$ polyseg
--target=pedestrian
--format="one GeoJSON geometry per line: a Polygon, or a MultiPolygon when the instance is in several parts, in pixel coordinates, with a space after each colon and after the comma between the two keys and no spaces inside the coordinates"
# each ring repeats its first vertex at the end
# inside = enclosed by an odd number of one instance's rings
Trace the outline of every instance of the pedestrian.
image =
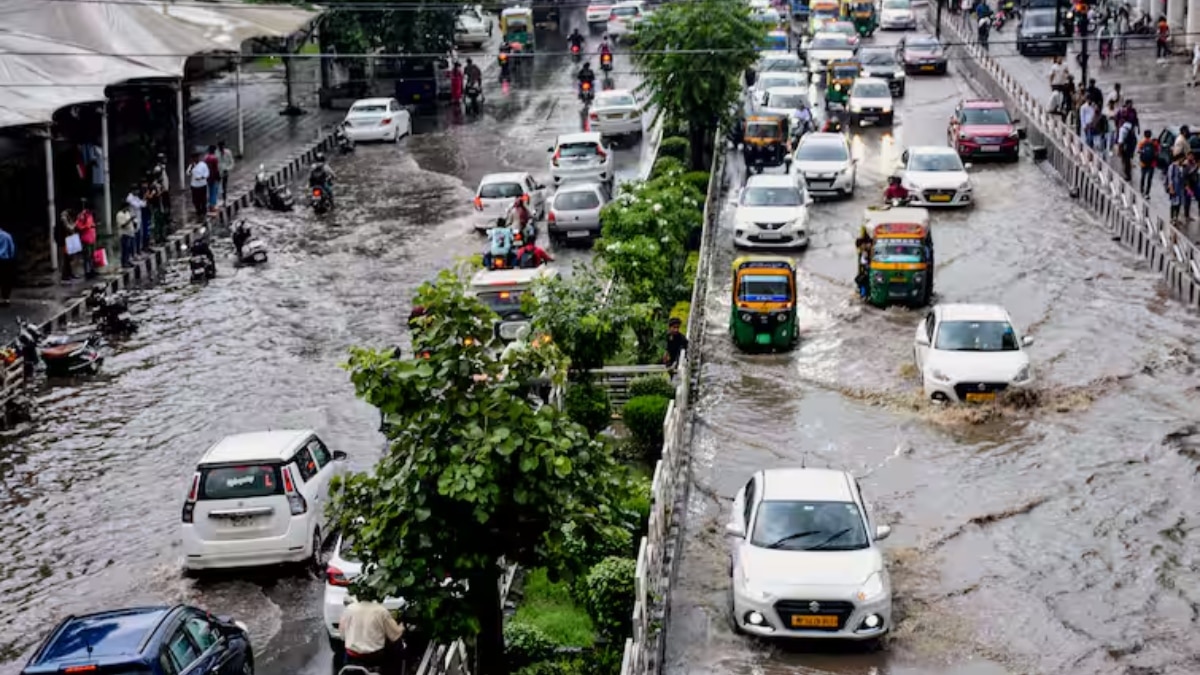
{"type": "Polygon", "coordinates": [[[1200,41],[1197,41],[1193,48],[1193,53],[1191,65],[1191,79],[1187,86],[1195,87],[1200,79],[1200,41]]]}
{"type": "Polygon", "coordinates": [[[91,144],[85,145],[91,183],[91,198],[94,204],[102,201],[104,197],[104,187],[106,182],[106,178],[104,170],[104,154],[102,146],[91,144]]]}
{"type": "Polygon", "coordinates": [[[159,153],[156,160],[156,165],[152,168],[151,172],[156,183],[155,188],[158,195],[159,206],[164,218],[169,221],[171,211],[170,190],[170,180],[166,155],[163,153],[159,153]]]}
{"type": "MultiPolygon", "coordinates": [[[[1115,110],[1121,101],[1121,83],[1115,83],[1112,89],[1104,98],[1103,106],[1107,110],[1110,106],[1115,110]]],[[[1110,116],[1113,113],[1109,112],[1110,116]]]]}
{"type": "Polygon", "coordinates": [[[1118,113],[1117,102],[1111,101],[1107,104],[1105,113],[1107,130],[1105,142],[1106,151],[1107,153],[1106,158],[1111,155],[1116,146],[1116,141],[1118,126],[1118,113]]]}
{"type": "Polygon", "coordinates": [[[1140,124],[1137,112],[1134,106],[1132,99],[1126,99],[1123,107],[1121,111],[1122,124],[1126,121],[1130,122],[1135,132],[1135,133],[1140,130],[1140,124]]]}
{"type": "Polygon", "coordinates": [[[678,366],[682,354],[688,347],[688,339],[681,331],[682,321],[677,317],[671,317],[668,322],[668,332],[666,340],[666,353],[664,354],[663,361],[667,368],[672,370],[678,366]]]}
{"type": "Polygon", "coordinates": [[[217,156],[217,149],[215,145],[209,145],[203,160],[208,169],[207,188],[207,194],[208,210],[215,213],[219,197],[220,183],[220,171],[219,160],[217,156]]]}
{"type": "Polygon", "coordinates": [[[0,305],[9,307],[16,269],[16,249],[13,237],[6,231],[0,228],[0,305]]]}
{"type": "Polygon", "coordinates": [[[135,223],[139,230],[137,234],[137,242],[138,250],[142,252],[149,252],[151,244],[152,205],[155,200],[154,194],[148,181],[143,180],[140,185],[140,192],[144,205],[139,215],[139,219],[135,223]]]}
{"type": "Polygon", "coordinates": [[[200,221],[205,221],[207,210],[209,173],[207,164],[201,160],[199,153],[193,153],[192,162],[187,172],[190,177],[189,184],[193,206],[197,217],[200,221]]]}
{"type": "Polygon", "coordinates": [[[1108,153],[1109,123],[1110,119],[1102,109],[1098,109],[1096,113],[1092,124],[1094,149],[1107,159],[1108,153]]]}
{"type": "Polygon", "coordinates": [[[1085,90],[1085,99],[1092,102],[1096,107],[1098,111],[1103,103],[1104,98],[1102,93],[1097,84],[1096,80],[1093,78],[1088,80],[1088,84],[1085,90]]]}
{"type": "Polygon", "coordinates": [[[218,160],[220,174],[221,192],[223,203],[228,204],[228,197],[227,193],[229,176],[235,165],[235,159],[234,154],[226,145],[225,140],[219,140],[217,146],[219,151],[218,160]]]}
{"type": "Polygon", "coordinates": [[[132,260],[137,250],[137,235],[138,231],[136,209],[131,204],[127,203],[116,213],[116,223],[120,237],[121,266],[125,269],[133,267],[132,260]]]}
{"type": "Polygon", "coordinates": [[[451,102],[456,104],[461,101],[463,93],[463,82],[464,78],[461,66],[458,62],[455,62],[450,73],[450,84],[451,88],[450,93],[451,102]]]}
{"type": "Polygon", "coordinates": [[[73,261],[74,255],[71,251],[71,246],[67,241],[75,236],[74,243],[79,244],[78,236],[75,230],[74,215],[69,209],[64,209],[60,214],[55,226],[55,240],[61,257],[60,262],[61,280],[70,281],[77,278],[73,269],[73,261]]]}
{"type": "Polygon", "coordinates": [[[1173,225],[1179,225],[1179,216],[1185,193],[1184,157],[1180,155],[1172,158],[1172,162],[1167,169],[1166,178],[1166,188],[1170,202],[1170,220],[1173,225]]]}
{"type": "MultiPolygon", "coordinates": [[[[130,190],[126,197],[125,202],[133,222],[133,232],[135,235],[142,221],[142,213],[147,209],[147,204],[143,197],[144,193],[138,187],[134,186],[130,190]]],[[[140,238],[135,237],[130,243],[131,248],[130,253],[131,256],[138,255],[142,250],[140,238]]],[[[125,249],[124,242],[125,231],[118,222],[118,229],[122,236],[122,255],[124,260],[125,249]]]]}
{"type": "Polygon", "coordinates": [[[1200,191],[1200,178],[1194,153],[1190,151],[1185,156],[1183,165],[1184,177],[1184,193],[1181,208],[1181,214],[1184,222],[1191,222],[1190,206],[1197,201],[1197,196],[1200,191]]]}
{"type": "Polygon", "coordinates": [[[97,276],[95,260],[95,254],[97,238],[95,217],[88,202],[85,198],[81,203],[81,207],[75,221],[75,228],[80,237],[81,244],[85,279],[91,279],[97,276]]]}
{"type": "Polygon", "coordinates": [[[1172,157],[1179,156],[1184,156],[1190,152],[1190,137],[1191,135],[1189,126],[1180,126],[1180,130],[1173,143],[1171,150],[1172,157]]]}
{"type": "Polygon", "coordinates": [[[1079,110],[1079,133],[1084,138],[1085,144],[1092,148],[1096,148],[1095,135],[1095,128],[1094,124],[1097,112],[1096,108],[1092,101],[1085,99],[1079,110]]]}
{"type": "Polygon", "coordinates": [[[1137,140],[1136,136],[1136,132],[1131,122],[1126,120],[1123,124],[1118,132],[1118,137],[1117,141],[1121,163],[1121,170],[1126,181],[1132,181],[1132,158],[1135,153],[1137,140]]]}
{"type": "Polygon", "coordinates": [[[1156,26],[1156,51],[1157,63],[1162,64],[1166,64],[1166,57],[1170,55],[1170,46],[1169,48],[1170,32],[1169,25],[1165,16],[1160,16],[1156,26]]]}
{"type": "Polygon", "coordinates": [[[1137,149],[1141,173],[1140,180],[1140,191],[1145,199],[1149,199],[1154,174],[1160,152],[1160,145],[1152,136],[1152,130],[1145,130],[1137,149]]]}

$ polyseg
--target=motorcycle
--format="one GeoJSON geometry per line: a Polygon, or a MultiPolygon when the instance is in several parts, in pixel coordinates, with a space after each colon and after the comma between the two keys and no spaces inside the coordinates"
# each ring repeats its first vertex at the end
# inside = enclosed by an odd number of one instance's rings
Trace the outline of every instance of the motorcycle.
{"type": "Polygon", "coordinates": [[[27,359],[34,358],[43,362],[48,377],[66,377],[82,373],[94,374],[100,370],[103,360],[100,350],[104,343],[92,328],[61,334],[43,335],[39,328],[18,317],[17,322],[19,327],[18,342],[27,359]]]}
{"type": "Polygon", "coordinates": [[[204,255],[194,255],[189,259],[190,279],[191,283],[205,283],[216,277],[216,268],[214,262],[204,255]]]}
{"type": "Polygon", "coordinates": [[[996,13],[993,21],[993,25],[996,32],[1000,32],[1007,21],[1007,12],[1003,9],[999,9],[996,13]]]}
{"type": "Polygon", "coordinates": [[[310,206],[316,214],[320,215],[328,212],[332,206],[331,198],[327,190],[321,187],[311,187],[310,206]]]}
{"type": "Polygon", "coordinates": [[[335,143],[338,149],[341,154],[349,154],[355,150],[355,142],[345,133],[345,126],[344,123],[335,127],[334,136],[335,143]]]}
{"type": "Polygon", "coordinates": [[[612,61],[612,54],[607,52],[600,55],[600,66],[602,71],[606,73],[611,72],[613,68],[612,61]]]}
{"type": "Polygon", "coordinates": [[[127,300],[123,294],[109,294],[103,286],[93,287],[85,301],[87,308],[91,310],[93,323],[102,332],[108,334],[126,334],[136,332],[137,324],[131,317],[127,300]]]}
{"type": "Polygon", "coordinates": [[[572,44],[570,48],[571,53],[573,62],[578,63],[581,57],[581,49],[580,45],[576,44],[572,44]]]}
{"type": "Polygon", "coordinates": [[[594,92],[592,83],[588,81],[584,81],[580,83],[579,92],[579,99],[586,105],[590,105],[594,99],[594,92]]]}
{"type": "Polygon", "coordinates": [[[500,69],[500,77],[501,81],[509,80],[510,76],[510,51],[507,47],[507,45],[502,45],[501,50],[498,56],[498,62],[500,69]]]}
{"type": "Polygon", "coordinates": [[[472,82],[467,85],[465,90],[466,104],[466,112],[469,114],[478,114],[481,109],[481,100],[482,90],[478,83],[472,82]]]}
{"type": "Polygon", "coordinates": [[[286,185],[271,185],[264,165],[260,165],[255,177],[255,183],[252,198],[255,206],[277,211],[290,211],[294,207],[295,199],[286,185]]]}
{"type": "Polygon", "coordinates": [[[244,265],[252,265],[266,263],[268,259],[266,245],[261,239],[253,238],[250,229],[243,220],[239,222],[233,231],[232,236],[238,263],[244,265]]]}

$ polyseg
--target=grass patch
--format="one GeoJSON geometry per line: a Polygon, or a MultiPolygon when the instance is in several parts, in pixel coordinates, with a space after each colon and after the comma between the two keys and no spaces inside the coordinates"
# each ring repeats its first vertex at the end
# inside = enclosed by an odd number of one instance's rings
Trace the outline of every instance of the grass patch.
{"type": "MultiPolygon", "coordinates": [[[[283,60],[279,57],[269,56],[264,56],[253,59],[252,65],[261,68],[268,69],[281,64],[283,60]]],[[[303,45],[297,53],[310,55],[313,54],[320,54],[320,46],[315,42],[308,42],[303,45]]]]}
{"type": "Polygon", "coordinates": [[[538,628],[558,645],[569,647],[591,647],[594,640],[594,627],[586,611],[576,605],[570,595],[568,584],[564,582],[554,583],[549,580],[545,569],[539,568],[528,571],[524,579],[523,598],[513,620],[538,628]]]}

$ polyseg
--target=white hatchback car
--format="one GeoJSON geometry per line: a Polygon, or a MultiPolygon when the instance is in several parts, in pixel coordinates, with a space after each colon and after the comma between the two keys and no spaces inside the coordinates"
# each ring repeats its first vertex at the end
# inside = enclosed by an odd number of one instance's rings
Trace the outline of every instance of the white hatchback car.
{"type": "Polygon", "coordinates": [[[805,185],[808,192],[814,196],[828,195],[849,197],[853,195],[856,187],[857,160],[853,158],[849,144],[845,135],[838,133],[808,133],[801,138],[793,154],[790,172],[796,182],[805,185]]]}
{"type": "Polygon", "coordinates": [[[912,2],[908,0],[883,0],[879,23],[880,30],[915,30],[917,26],[917,21],[912,2]]]}
{"type": "Polygon", "coordinates": [[[752,102],[757,107],[762,106],[766,97],[766,93],[772,89],[780,88],[807,89],[807,78],[802,74],[784,71],[769,71],[758,74],[752,93],[752,102]]]}
{"type": "Polygon", "coordinates": [[[735,631],[775,638],[874,640],[891,630],[892,596],[890,580],[878,542],[890,536],[890,526],[874,524],[856,479],[844,470],[791,468],[758,471],[736,495],[726,533],[735,539],[731,552],[730,619],[735,631]]]}
{"type": "Polygon", "coordinates": [[[904,187],[909,191],[913,206],[967,206],[973,203],[973,186],[967,170],[971,165],[964,164],[955,149],[944,146],[920,146],[908,149],[902,155],[903,172],[902,177],[904,187]]]}
{"type": "Polygon", "coordinates": [[[562,134],[557,137],[555,143],[548,150],[552,155],[550,162],[550,170],[555,187],[569,181],[593,181],[605,183],[611,188],[615,181],[613,152],[605,145],[600,132],[589,132],[562,134]]]}
{"type": "Polygon", "coordinates": [[[312,430],[281,430],[230,435],[210,447],[200,459],[182,508],[182,538],[185,570],[198,570],[256,566],[305,561],[319,565],[330,480],[345,471],[345,452],[330,451],[312,430]]]}
{"type": "Polygon", "coordinates": [[[886,126],[892,126],[894,119],[894,103],[888,82],[882,78],[860,77],[852,85],[848,96],[849,122],[852,129],[863,122],[870,122],[886,126]]]}
{"type": "Polygon", "coordinates": [[[949,402],[992,402],[999,392],[1030,387],[1034,381],[1028,357],[1022,348],[1033,344],[1031,337],[1019,337],[1006,310],[996,305],[941,304],[935,306],[917,326],[914,339],[914,358],[922,379],[925,395],[936,401],[949,402]]]}
{"type": "Polygon", "coordinates": [[[812,202],[802,185],[798,185],[791,176],[774,174],[761,174],[749,177],[738,198],[734,220],[735,234],[734,241],[736,246],[743,248],[802,248],[808,245],[809,238],[807,231],[808,207],[812,202]]]}
{"type": "Polygon", "coordinates": [[[547,196],[546,186],[536,181],[530,173],[514,172],[487,174],[482,178],[476,192],[473,203],[477,216],[474,223],[474,229],[478,232],[483,232],[493,227],[498,219],[506,216],[518,198],[523,199],[536,220],[545,212],[547,196]]]}
{"type": "Polygon", "coordinates": [[[349,110],[344,122],[347,135],[356,142],[373,140],[397,142],[401,138],[411,133],[411,114],[393,98],[370,98],[356,101],[349,110]]]}
{"type": "Polygon", "coordinates": [[[615,89],[598,93],[589,111],[589,129],[602,135],[604,139],[622,137],[640,137],[643,133],[643,120],[640,104],[631,91],[615,89]]]}

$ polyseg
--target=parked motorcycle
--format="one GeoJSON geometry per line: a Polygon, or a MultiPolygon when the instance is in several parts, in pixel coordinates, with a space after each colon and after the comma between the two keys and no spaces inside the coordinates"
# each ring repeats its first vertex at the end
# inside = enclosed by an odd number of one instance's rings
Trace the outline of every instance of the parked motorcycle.
{"type": "Polygon", "coordinates": [[[233,242],[238,263],[244,265],[251,265],[265,263],[268,259],[266,245],[261,239],[253,238],[249,227],[243,219],[235,227],[232,233],[233,242]]]}
{"type": "Polygon", "coordinates": [[[127,300],[123,294],[111,294],[102,286],[94,286],[86,299],[86,305],[91,311],[93,324],[102,332],[106,334],[128,334],[137,331],[137,324],[131,317],[127,300]]]}
{"type": "Polygon", "coordinates": [[[295,202],[293,195],[286,185],[271,185],[264,165],[260,165],[255,177],[255,183],[252,198],[254,205],[260,208],[267,208],[277,211],[291,211],[295,202]]]}
{"type": "Polygon", "coordinates": [[[348,135],[345,131],[345,123],[341,123],[335,128],[334,135],[335,142],[338,149],[341,154],[349,154],[355,150],[355,142],[348,135]]]}
{"type": "Polygon", "coordinates": [[[328,190],[321,187],[312,187],[310,190],[310,206],[316,214],[321,215],[326,213],[332,208],[332,202],[328,190]]]}
{"type": "Polygon", "coordinates": [[[467,114],[478,114],[481,109],[481,101],[482,91],[480,86],[476,82],[471,82],[466,86],[465,93],[466,102],[465,106],[467,114]]]}
{"type": "Polygon", "coordinates": [[[103,342],[93,329],[89,328],[69,333],[45,335],[36,326],[19,317],[17,321],[19,327],[18,342],[27,361],[38,360],[45,366],[47,377],[65,377],[81,374],[93,374],[99,371],[103,361],[101,350],[103,342]]]}
{"type": "Polygon", "coordinates": [[[205,283],[216,277],[216,268],[214,263],[207,256],[201,255],[194,255],[189,259],[190,279],[191,283],[205,283]]]}

